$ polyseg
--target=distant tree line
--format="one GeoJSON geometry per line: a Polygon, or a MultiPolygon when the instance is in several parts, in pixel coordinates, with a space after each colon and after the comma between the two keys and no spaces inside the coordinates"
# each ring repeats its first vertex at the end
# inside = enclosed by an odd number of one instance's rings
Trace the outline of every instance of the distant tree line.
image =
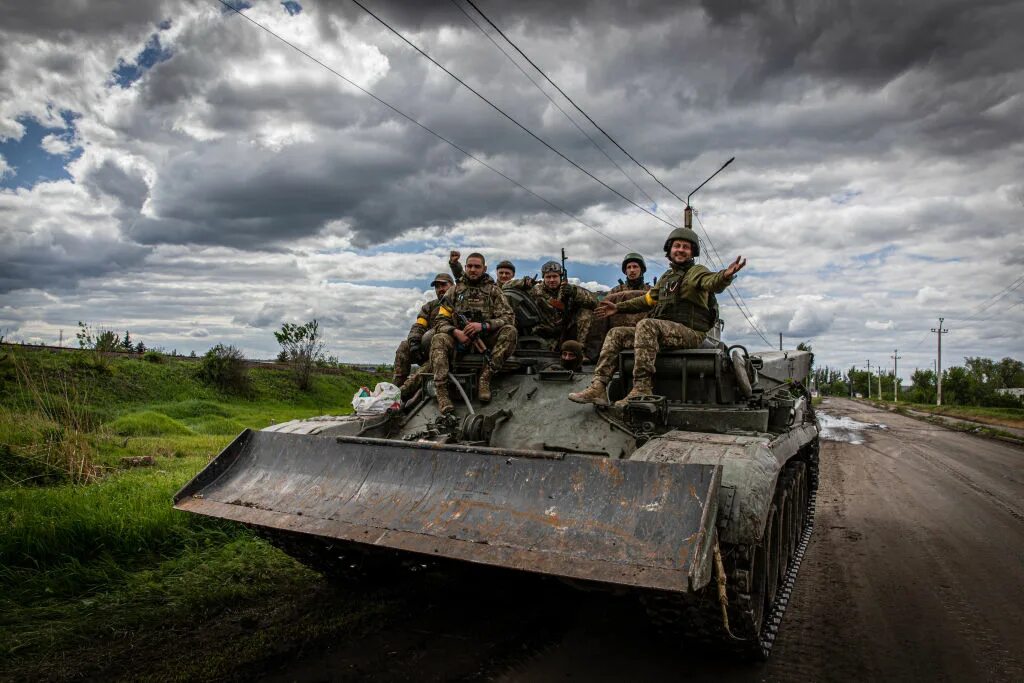
{"type": "MultiPolygon", "coordinates": [[[[999,392],[1000,389],[1024,387],[1024,362],[1008,357],[999,361],[980,357],[966,357],[963,365],[944,369],[942,375],[943,403],[951,405],[1003,407],[1020,407],[1020,399],[999,392]]],[[[869,375],[866,369],[851,368],[844,372],[836,368],[822,367],[813,371],[814,385],[821,395],[848,396],[852,393],[868,397],[869,375]]],[[[933,369],[917,369],[912,373],[909,387],[899,380],[899,400],[916,403],[935,403],[937,396],[937,377],[933,369]]],[[[893,401],[896,379],[890,370],[880,376],[874,371],[870,377],[871,397],[879,398],[879,380],[881,383],[881,399],[893,401]]]]}

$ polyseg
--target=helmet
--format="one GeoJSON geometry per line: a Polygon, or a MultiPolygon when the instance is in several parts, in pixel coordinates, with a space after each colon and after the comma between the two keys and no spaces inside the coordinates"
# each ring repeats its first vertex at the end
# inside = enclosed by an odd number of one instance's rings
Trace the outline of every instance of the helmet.
{"type": "Polygon", "coordinates": [[[554,272],[560,275],[562,274],[562,270],[561,266],[558,262],[554,261],[548,261],[541,266],[541,271],[542,275],[550,272],[554,272]]]}
{"type": "Polygon", "coordinates": [[[642,255],[635,252],[631,252],[626,255],[623,260],[621,266],[621,270],[625,275],[627,262],[636,262],[640,267],[641,273],[645,273],[647,269],[645,261],[642,255]]]}
{"type": "Polygon", "coordinates": [[[511,270],[514,274],[516,270],[514,265],[511,261],[507,260],[503,260],[497,264],[496,269],[500,269],[505,268],[511,270]]]}
{"type": "Polygon", "coordinates": [[[689,241],[693,246],[693,257],[699,257],[700,253],[700,244],[698,236],[693,230],[684,227],[674,228],[667,238],[664,245],[664,252],[668,255],[673,241],[682,240],[689,241]]]}
{"type": "Polygon", "coordinates": [[[455,283],[452,276],[446,273],[438,273],[435,277],[430,284],[433,288],[435,286],[440,282],[444,282],[450,285],[455,283]]]}

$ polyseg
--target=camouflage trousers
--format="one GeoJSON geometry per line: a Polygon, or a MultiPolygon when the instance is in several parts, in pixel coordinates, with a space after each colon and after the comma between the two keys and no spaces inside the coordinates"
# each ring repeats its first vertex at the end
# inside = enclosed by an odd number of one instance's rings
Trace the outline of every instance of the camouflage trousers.
{"type": "MultiPolygon", "coordinates": [[[[569,332],[575,330],[576,334],[572,339],[580,343],[585,348],[588,335],[595,319],[594,311],[589,309],[582,309],[576,312],[574,324],[569,327],[569,332]]],[[[554,325],[542,326],[536,332],[546,340],[548,350],[559,351],[561,342],[570,340],[561,338],[561,328],[554,325]]]]}
{"type": "Polygon", "coordinates": [[[599,378],[607,383],[617,369],[618,353],[623,350],[631,348],[635,350],[634,383],[638,380],[650,380],[655,373],[655,362],[658,351],[662,348],[676,348],[687,349],[700,347],[706,335],[681,324],[669,320],[645,318],[639,321],[635,327],[615,327],[609,331],[604,341],[595,371],[595,378],[599,378]]]}
{"type": "Polygon", "coordinates": [[[426,359],[418,343],[416,346],[415,352],[408,339],[402,339],[397,349],[394,353],[394,377],[409,377],[409,371],[412,369],[414,361],[421,366],[426,359]]]}
{"type": "MultiPolygon", "coordinates": [[[[445,383],[450,369],[450,360],[457,343],[453,335],[439,333],[434,335],[431,342],[429,363],[433,368],[435,383],[445,383]]],[[[492,367],[499,368],[515,349],[517,340],[517,332],[514,326],[506,325],[498,330],[483,336],[483,341],[490,350],[492,367]]]]}

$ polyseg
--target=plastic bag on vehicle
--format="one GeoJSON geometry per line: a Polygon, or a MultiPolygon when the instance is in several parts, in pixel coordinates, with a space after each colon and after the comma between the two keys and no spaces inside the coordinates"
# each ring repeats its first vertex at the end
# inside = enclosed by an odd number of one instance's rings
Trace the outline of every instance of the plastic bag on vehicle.
{"type": "Polygon", "coordinates": [[[352,400],[352,405],[357,415],[363,416],[383,414],[390,410],[401,410],[400,388],[389,382],[379,382],[371,393],[365,385],[357,391],[352,400]]]}

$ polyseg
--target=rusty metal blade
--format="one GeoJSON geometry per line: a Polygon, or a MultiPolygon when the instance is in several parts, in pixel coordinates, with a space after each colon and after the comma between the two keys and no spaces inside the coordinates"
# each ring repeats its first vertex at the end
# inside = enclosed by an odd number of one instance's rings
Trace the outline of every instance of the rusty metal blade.
{"type": "Polygon", "coordinates": [[[174,497],[176,508],[301,536],[331,539],[586,580],[675,591],[693,590],[693,577],[701,573],[715,521],[721,466],[711,465],[648,463],[581,455],[346,437],[325,437],[245,431],[174,497]]]}

